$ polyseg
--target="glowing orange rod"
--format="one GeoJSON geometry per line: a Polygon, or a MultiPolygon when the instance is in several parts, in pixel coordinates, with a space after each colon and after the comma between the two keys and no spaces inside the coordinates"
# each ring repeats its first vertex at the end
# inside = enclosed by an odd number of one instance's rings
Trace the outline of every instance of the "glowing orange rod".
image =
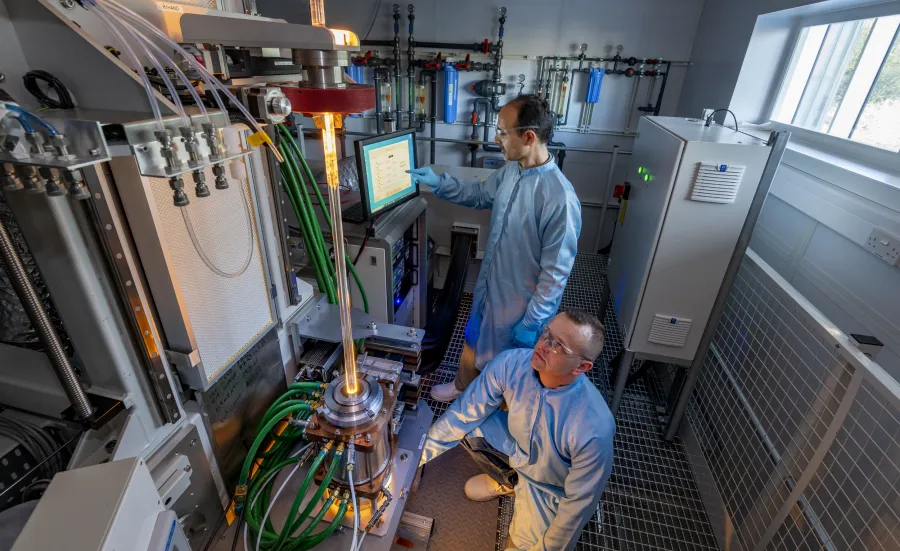
{"type": "Polygon", "coordinates": [[[334,118],[341,116],[328,113],[322,115],[322,135],[330,208],[337,283],[338,304],[340,313],[344,363],[345,388],[347,395],[354,395],[359,391],[357,376],[355,347],[353,342],[350,309],[350,299],[343,231],[336,147],[334,118]]]}

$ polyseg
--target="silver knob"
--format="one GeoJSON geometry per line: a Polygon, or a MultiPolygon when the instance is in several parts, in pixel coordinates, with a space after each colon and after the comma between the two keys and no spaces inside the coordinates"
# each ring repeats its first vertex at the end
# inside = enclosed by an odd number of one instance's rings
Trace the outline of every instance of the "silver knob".
{"type": "Polygon", "coordinates": [[[285,97],[275,97],[269,103],[269,109],[272,114],[276,116],[283,117],[290,115],[291,111],[291,102],[285,97]]]}

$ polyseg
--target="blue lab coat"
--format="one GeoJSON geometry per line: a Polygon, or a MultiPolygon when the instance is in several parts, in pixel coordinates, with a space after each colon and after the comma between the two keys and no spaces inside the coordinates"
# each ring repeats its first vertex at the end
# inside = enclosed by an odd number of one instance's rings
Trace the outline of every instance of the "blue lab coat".
{"type": "Polygon", "coordinates": [[[550,161],[538,167],[523,170],[518,163],[509,163],[483,181],[461,181],[447,174],[441,175],[440,183],[434,192],[440,198],[476,209],[492,209],[489,234],[474,293],[472,308],[466,332],[466,343],[475,351],[475,365],[480,369],[492,358],[502,351],[514,347],[512,336],[514,327],[520,322],[530,331],[536,332],[555,315],[574,262],[581,228],[581,206],[573,188],[551,157],[550,161]]]}
{"type": "Polygon", "coordinates": [[[504,352],[488,363],[483,371],[432,427],[428,433],[422,461],[428,461],[454,446],[467,435],[485,438],[493,447],[509,456],[511,465],[518,473],[514,515],[509,534],[516,548],[532,551],[556,551],[573,549],[584,526],[594,513],[611,472],[613,456],[614,419],[601,394],[583,374],[571,385],[553,389],[545,388],[530,364],[532,349],[517,349],[504,352]],[[509,412],[497,410],[503,399],[508,404],[509,412]]]}

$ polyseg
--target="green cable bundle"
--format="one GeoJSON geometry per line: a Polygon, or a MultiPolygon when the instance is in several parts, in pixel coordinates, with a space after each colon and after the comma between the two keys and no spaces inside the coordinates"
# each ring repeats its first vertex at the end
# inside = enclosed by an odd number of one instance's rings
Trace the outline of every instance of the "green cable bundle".
{"type": "Polygon", "coordinates": [[[269,551],[306,551],[318,545],[334,532],[349,508],[349,496],[331,495],[325,500],[314,517],[310,517],[337,471],[343,454],[343,445],[338,446],[329,462],[325,476],[314,495],[300,512],[303,501],[317,471],[326,460],[333,447],[330,443],[320,449],[309,466],[307,474],[295,497],[286,521],[279,532],[266,514],[271,509],[272,488],[278,473],[286,467],[303,465],[309,454],[300,453],[291,457],[291,451],[304,438],[303,428],[288,423],[281,432],[277,432],[279,425],[290,418],[305,420],[311,415],[311,409],[325,385],[318,383],[293,383],[286,393],[273,402],[263,417],[240,473],[236,504],[253,535],[253,542],[259,542],[259,549],[269,551]],[[339,508],[334,519],[322,531],[313,532],[336,500],[339,508]],[[267,440],[272,446],[266,451],[259,451],[267,440]],[[254,462],[259,468],[250,480],[254,462]],[[293,535],[302,529],[298,536],[293,535]]]}
{"type": "MultiPolygon", "coordinates": [[[[328,227],[332,228],[332,220],[325,206],[325,202],[311,171],[298,145],[284,125],[278,125],[281,137],[280,151],[285,160],[282,166],[282,184],[290,199],[292,207],[300,224],[301,233],[309,253],[309,257],[314,269],[320,291],[326,294],[330,304],[337,304],[334,267],[331,262],[321,229],[318,223],[306,185],[312,188],[328,227]],[[302,164],[306,180],[300,170],[302,164]]],[[[360,292],[365,312],[369,313],[369,302],[362,283],[349,256],[345,254],[346,264],[360,292]]]]}

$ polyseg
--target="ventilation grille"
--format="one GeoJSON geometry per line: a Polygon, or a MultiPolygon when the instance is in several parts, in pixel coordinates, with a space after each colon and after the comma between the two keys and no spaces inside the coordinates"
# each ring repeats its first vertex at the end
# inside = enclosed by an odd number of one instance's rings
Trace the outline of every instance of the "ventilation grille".
{"type": "Polygon", "coordinates": [[[698,168],[690,200],[717,203],[734,203],[743,177],[745,166],[708,163],[700,163],[698,168]]]}
{"type": "Polygon", "coordinates": [[[648,340],[653,343],[668,346],[679,347],[683,347],[691,327],[692,319],[679,318],[658,314],[654,318],[648,340]]]}

